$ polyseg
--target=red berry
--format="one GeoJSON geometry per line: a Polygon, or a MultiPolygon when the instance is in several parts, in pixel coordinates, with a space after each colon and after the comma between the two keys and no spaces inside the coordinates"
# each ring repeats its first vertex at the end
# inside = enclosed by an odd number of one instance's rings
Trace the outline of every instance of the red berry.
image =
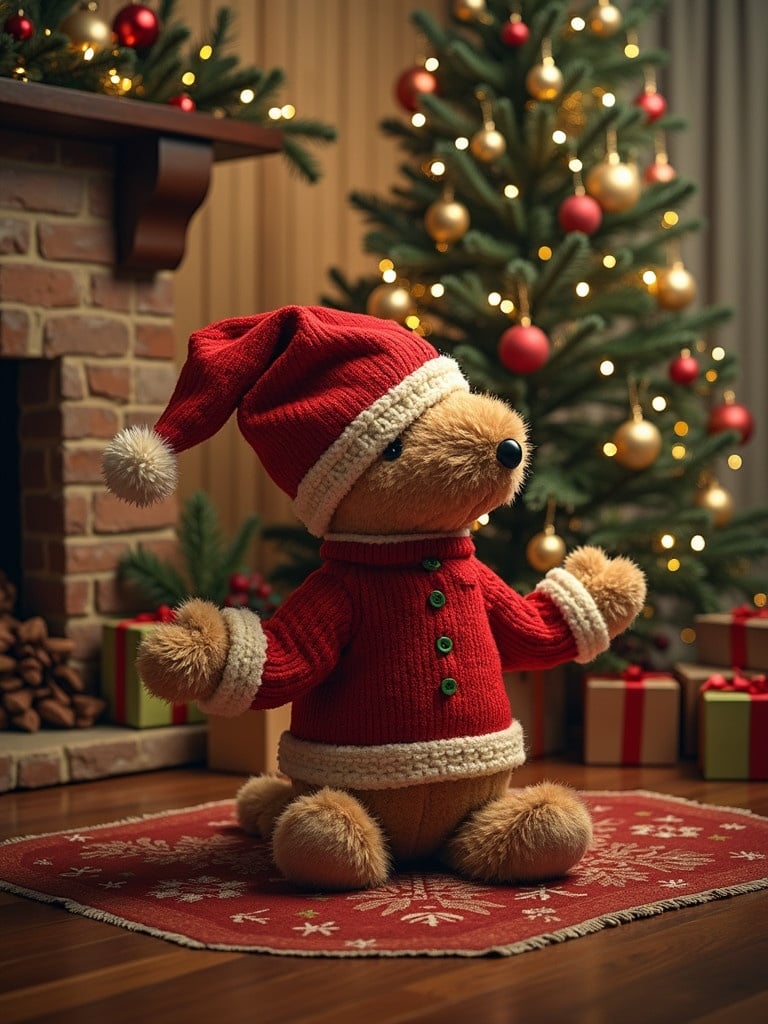
{"type": "Polygon", "coordinates": [[[231,592],[243,592],[248,590],[249,584],[249,578],[244,574],[240,572],[235,572],[230,576],[228,585],[231,592]]]}

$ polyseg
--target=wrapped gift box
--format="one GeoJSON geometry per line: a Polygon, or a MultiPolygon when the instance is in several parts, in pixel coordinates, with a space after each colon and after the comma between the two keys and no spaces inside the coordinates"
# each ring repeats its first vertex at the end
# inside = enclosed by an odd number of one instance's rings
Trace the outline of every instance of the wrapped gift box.
{"type": "Polygon", "coordinates": [[[684,757],[696,757],[698,752],[699,732],[699,700],[701,688],[713,675],[721,674],[728,679],[732,677],[734,670],[727,670],[717,666],[694,663],[679,663],[674,666],[674,673],[681,686],[682,696],[682,725],[681,748],[684,757]]]}
{"type": "Polygon", "coordinates": [[[768,608],[760,609],[744,606],[728,613],[699,615],[695,617],[697,661],[703,664],[721,666],[727,668],[735,666],[741,669],[763,672],[768,672],[768,608]]]}
{"type": "Polygon", "coordinates": [[[566,705],[566,674],[563,666],[545,671],[517,671],[504,673],[504,681],[514,717],[520,722],[524,732],[526,753],[530,757],[542,756],[562,751],[565,745],[566,705]]]}
{"type": "Polygon", "coordinates": [[[281,734],[289,728],[291,707],[286,705],[278,708],[261,711],[249,711],[234,717],[210,716],[208,721],[207,754],[208,766],[211,770],[247,774],[258,774],[277,771],[277,750],[281,734]]]}
{"type": "Polygon", "coordinates": [[[585,678],[583,759],[586,764],[662,765],[674,763],[678,760],[680,716],[680,685],[674,677],[665,673],[644,673],[638,669],[631,668],[621,676],[589,676],[585,678]]]}
{"type": "Polygon", "coordinates": [[[147,613],[131,619],[105,623],[103,627],[102,648],[101,694],[108,702],[110,721],[142,729],[175,724],[206,722],[206,716],[193,704],[169,704],[150,694],[144,687],[136,667],[136,655],[143,636],[160,622],[171,620],[161,614],[147,613]]]}
{"type": "Polygon", "coordinates": [[[722,676],[714,676],[705,684],[700,694],[699,723],[700,732],[699,749],[699,767],[705,779],[768,779],[768,681],[765,676],[754,678],[736,677],[728,681],[722,676]]]}

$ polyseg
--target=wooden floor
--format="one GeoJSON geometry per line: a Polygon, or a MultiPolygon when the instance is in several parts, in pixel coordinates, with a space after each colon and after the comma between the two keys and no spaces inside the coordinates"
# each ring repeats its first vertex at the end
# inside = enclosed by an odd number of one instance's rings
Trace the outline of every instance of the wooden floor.
{"type": "MultiPolygon", "coordinates": [[[[511,958],[407,958],[372,960],[310,959],[188,950],[165,941],[67,913],[61,909],[0,893],[0,1022],[40,1021],[121,1022],[294,1024],[509,1024],[574,1024],[755,1023],[768,1021],[768,895],[763,891],[680,910],[511,958]]],[[[241,777],[192,769],[166,771],[0,796],[0,838],[31,834],[103,822],[233,796],[241,777]]],[[[540,760],[527,764],[515,777],[520,784],[553,777],[582,789],[648,789],[768,815],[768,783],[712,783],[703,781],[691,763],[666,769],[590,768],[573,763],[540,760]]]]}

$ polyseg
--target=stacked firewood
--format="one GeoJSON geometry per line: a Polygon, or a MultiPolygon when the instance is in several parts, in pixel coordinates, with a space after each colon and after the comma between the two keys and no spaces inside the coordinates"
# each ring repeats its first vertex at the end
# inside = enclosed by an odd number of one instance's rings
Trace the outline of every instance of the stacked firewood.
{"type": "Polygon", "coordinates": [[[17,590],[4,574],[0,571],[0,729],[16,729],[28,732],[35,732],[45,726],[57,728],[84,728],[93,725],[105,709],[105,701],[87,693],[82,676],[69,662],[75,645],[71,639],[49,636],[47,624],[40,616],[21,621],[13,616],[17,590]]]}

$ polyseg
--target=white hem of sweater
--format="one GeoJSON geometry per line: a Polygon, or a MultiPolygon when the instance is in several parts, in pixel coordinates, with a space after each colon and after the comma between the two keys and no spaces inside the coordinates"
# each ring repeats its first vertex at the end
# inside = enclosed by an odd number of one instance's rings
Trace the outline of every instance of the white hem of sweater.
{"type": "Polygon", "coordinates": [[[561,568],[554,568],[549,571],[544,579],[537,585],[536,589],[546,594],[557,606],[562,613],[574,637],[579,653],[575,660],[579,663],[588,663],[609,647],[610,637],[604,620],[592,596],[583,584],[572,574],[561,568]]]}
{"type": "Polygon", "coordinates": [[[313,535],[320,537],[327,531],[336,508],[355,482],[384,449],[425,411],[450,392],[470,389],[455,360],[441,356],[428,361],[393,387],[359,414],[307,472],[299,485],[294,503],[295,512],[313,535]]]}
{"type": "Polygon", "coordinates": [[[267,653],[267,639],[258,616],[247,609],[228,608],[222,612],[229,634],[230,642],[228,656],[220,683],[213,695],[206,700],[198,701],[198,705],[205,713],[231,717],[241,714],[249,709],[260,686],[267,653]]]}
{"type": "Polygon", "coordinates": [[[298,739],[287,731],[282,734],[279,745],[278,760],[280,770],[290,777],[312,785],[374,790],[397,788],[418,784],[484,776],[519,767],[525,760],[522,727],[515,720],[508,729],[487,735],[458,737],[438,740],[368,746],[326,744],[298,739]]]}

